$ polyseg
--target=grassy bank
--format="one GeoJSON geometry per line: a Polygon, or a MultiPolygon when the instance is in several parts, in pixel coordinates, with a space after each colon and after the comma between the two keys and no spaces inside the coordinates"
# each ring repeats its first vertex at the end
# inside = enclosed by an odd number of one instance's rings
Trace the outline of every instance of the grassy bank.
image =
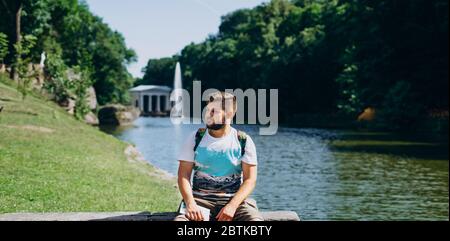
{"type": "Polygon", "coordinates": [[[128,144],[120,141],[115,138],[81,122],[76,120],[55,104],[35,96],[29,96],[23,101],[16,89],[5,83],[8,79],[4,78],[0,83],[0,106],[4,107],[0,115],[0,213],[13,212],[82,211],[134,211],[138,210],[157,211],[174,211],[180,199],[173,180],[163,179],[155,168],[145,163],[128,161],[124,151],[128,144]]]}

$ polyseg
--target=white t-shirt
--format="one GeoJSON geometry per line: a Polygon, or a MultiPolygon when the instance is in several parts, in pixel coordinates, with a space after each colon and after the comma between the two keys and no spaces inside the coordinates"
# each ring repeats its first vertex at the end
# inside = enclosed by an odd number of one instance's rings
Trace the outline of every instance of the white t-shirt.
{"type": "Polygon", "coordinates": [[[252,165],[257,165],[257,157],[255,144],[249,135],[246,135],[245,154],[241,156],[241,145],[238,138],[238,131],[232,127],[230,131],[226,136],[216,138],[211,136],[207,129],[195,152],[194,151],[196,130],[190,134],[182,147],[177,160],[194,162],[193,190],[195,195],[208,196],[232,196],[239,188],[242,181],[242,162],[252,165]]]}

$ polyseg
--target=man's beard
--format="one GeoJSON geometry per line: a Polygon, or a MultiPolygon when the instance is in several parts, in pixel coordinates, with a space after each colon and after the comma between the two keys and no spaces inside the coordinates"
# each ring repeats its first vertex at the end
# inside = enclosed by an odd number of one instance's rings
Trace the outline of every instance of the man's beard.
{"type": "Polygon", "coordinates": [[[210,124],[212,125],[207,125],[207,128],[213,130],[219,130],[223,128],[224,128],[225,124],[210,124]]]}
{"type": "Polygon", "coordinates": [[[214,130],[219,130],[225,127],[225,117],[222,118],[222,123],[215,123],[208,125],[207,123],[206,127],[209,129],[214,130]]]}

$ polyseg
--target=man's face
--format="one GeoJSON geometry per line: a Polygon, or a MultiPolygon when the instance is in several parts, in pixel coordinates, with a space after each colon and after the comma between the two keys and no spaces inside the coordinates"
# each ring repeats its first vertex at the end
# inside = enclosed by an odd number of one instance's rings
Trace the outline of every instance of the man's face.
{"type": "Polygon", "coordinates": [[[206,107],[205,116],[205,120],[207,128],[214,130],[218,130],[223,128],[225,126],[226,114],[224,110],[222,109],[222,105],[221,101],[214,101],[209,103],[206,107]]]}

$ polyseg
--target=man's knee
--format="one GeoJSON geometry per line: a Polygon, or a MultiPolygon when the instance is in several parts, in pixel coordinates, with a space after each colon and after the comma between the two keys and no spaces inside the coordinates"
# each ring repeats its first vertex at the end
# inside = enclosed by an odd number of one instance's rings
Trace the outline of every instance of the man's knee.
{"type": "Polygon", "coordinates": [[[235,215],[234,221],[264,221],[264,219],[260,212],[257,210],[253,210],[249,211],[241,212],[235,215]]]}
{"type": "Polygon", "coordinates": [[[235,216],[234,220],[237,221],[264,221],[264,219],[262,215],[259,211],[256,205],[256,201],[252,199],[246,199],[240,206],[237,210],[235,216]]]}

